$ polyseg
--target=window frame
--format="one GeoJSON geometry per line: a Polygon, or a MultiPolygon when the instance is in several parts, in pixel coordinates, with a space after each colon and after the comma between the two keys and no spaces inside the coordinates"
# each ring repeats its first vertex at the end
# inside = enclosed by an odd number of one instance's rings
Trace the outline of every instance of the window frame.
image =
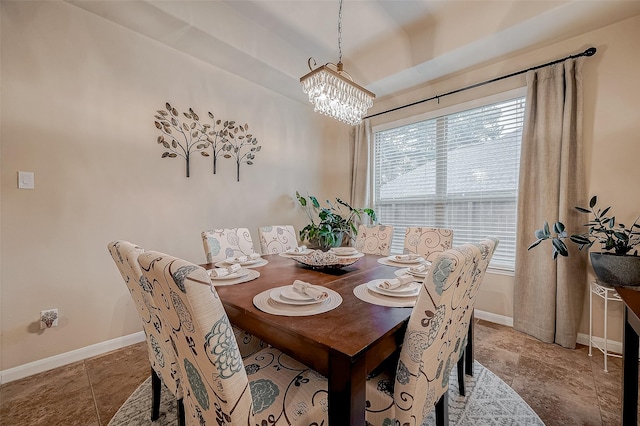
{"type": "MultiPolygon", "coordinates": [[[[413,124],[460,112],[522,97],[526,98],[527,92],[526,85],[518,88],[467,101],[441,108],[435,109],[408,117],[374,125],[371,129],[371,148],[369,151],[369,163],[370,167],[369,180],[369,198],[373,207],[376,200],[375,195],[375,179],[376,173],[375,150],[375,133],[413,124]]],[[[514,276],[515,272],[515,264],[513,269],[499,265],[490,265],[488,271],[496,274],[514,276]]],[[[516,203],[519,196],[519,192],[516,196],[516,203]]]]}

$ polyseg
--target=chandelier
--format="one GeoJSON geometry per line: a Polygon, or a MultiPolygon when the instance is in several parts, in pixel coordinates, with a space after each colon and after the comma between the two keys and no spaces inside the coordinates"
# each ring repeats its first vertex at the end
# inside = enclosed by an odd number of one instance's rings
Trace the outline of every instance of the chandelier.
{"type": "Polygon", "coordinates": [[[300,79],[304,93],[308,94],[309,101],[314,104],[314,111],[324,114],[351,125],[360,124],[367,111],[373,104],[374,94],[355,83],[350,75],[343,70],[341,41],[342,0],[339,1],[338,38],[339,59],[338,64],[328,63],[313,70],[311,62],[316,65],[315,60],[309,57],[308,64],[310,72],[300,79]]]}

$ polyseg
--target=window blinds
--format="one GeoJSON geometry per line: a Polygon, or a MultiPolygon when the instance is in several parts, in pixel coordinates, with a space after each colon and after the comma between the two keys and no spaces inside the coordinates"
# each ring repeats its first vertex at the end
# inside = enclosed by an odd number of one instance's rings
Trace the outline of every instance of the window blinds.
{"type": "Polygon", "coordinates": [[[374,132],[373,176],[374,206],[380,223],[395,226],[392,252],[403,252],[404,233],[406,226],[423,226],[454,229],[454,245],[478,241],[487,236],[499,237],[500,243],[492,261],[492,267],[514,271],[518,178],[525,97],[516,98],[409,124],[374,132]]]}

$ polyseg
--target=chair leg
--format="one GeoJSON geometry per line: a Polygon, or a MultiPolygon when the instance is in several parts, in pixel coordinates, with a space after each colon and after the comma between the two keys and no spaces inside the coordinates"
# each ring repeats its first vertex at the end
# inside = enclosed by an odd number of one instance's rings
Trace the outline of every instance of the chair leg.
{"type": "Polygon", "coordinates": [[[186,422],[185,417],[185,412],[184,407],[183,400],[182,398],[177,400],[177,408],[178,422],[178,426],[185,426],[186,422]]]}
{"type": "Polygon", "coordinates": [[[151,369],[152,387],[152,407],[151,420],[154,421],[159,418],[160,410],[161,388],[162,383],[160,378],[157,374],[153,368],[151,369]]]}
{"type": "Polygon", "coordinates": [[[465,367],[466,361],[465,359],[466,351],[463,351],[463,353],[459,359],[457,363],[457,373],[459,393],[461,396],[465,396],[465,367]]]}
{"type": "Polygon", "coordinates": [[[440,398],[437,402],[435,407],[436,413],[436,426],[448,426],[449,422],[448,413],[448,391],[447,390],[440,398]]]}
{"type": "Polygon", "coordinates": [[[474,322],[474,312],[472,311],[468,332],[466,349],[465,350],[465,359],[466,363],[465,367],[465,371],[467,375],[473,376],[474,350],[473,352],[474,322]]]}

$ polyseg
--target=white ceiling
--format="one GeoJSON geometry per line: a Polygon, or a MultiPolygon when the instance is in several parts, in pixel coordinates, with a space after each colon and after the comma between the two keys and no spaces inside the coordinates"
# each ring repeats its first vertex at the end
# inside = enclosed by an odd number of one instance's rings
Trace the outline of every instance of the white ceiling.
{"type": "MultiPolygon", "coordinates": [[[[356,82],[382,97],[505,55],[550,44],[640,14],[640,1],[592,0],[549,1],[543,0],[450,0],[442,1],[414,0],[344,0],[342,15],[342,50],[344,67],[356,82]]],[[[299,78],[308,72],[307,59],[313,56],[318,65],[328,62],[338,63],[338,0],[229,0],[225,1],[149,0],[66,0],[72,4],[291,98],[307,102],[299,86],[299,78]]]]}

